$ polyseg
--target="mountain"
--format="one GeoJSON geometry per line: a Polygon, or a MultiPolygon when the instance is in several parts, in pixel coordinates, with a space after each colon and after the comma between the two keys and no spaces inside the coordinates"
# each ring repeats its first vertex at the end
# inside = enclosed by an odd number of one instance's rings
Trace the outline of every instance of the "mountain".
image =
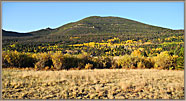
{"type": "Polygon", "coordinates": [[[110,17],[90,16],[92,17],[88,17],[76,22],[69,23],[54,29],[49,28],[43,29],[40,30],[27,33],[22,33],[7,31],[3,30],[2,32],[3,38],[3,45],[9,44],[13,42],[17,42],[23,44],[29,44],[33,43],[37,44],[46,43],[61,43],[65,44],[80,43],[94,41],[99,42],[102,40],[109,39],[113,37],[118,37],[122,40],[126,40],[130,39],[137,40],[141,39],[142,40],[153,40],[154,38],[165,37],[172,35],[176,33],[183,33],[183,30],[174,30],[146,24],[132,20],[118,17],[110,17]],[[77,39],[70,39],[70,37],[80,37],[77,39]]]}
{"type": "Polygon", "coordinates": [[[28,36],[32,36],[32,34],[28,33],[21,33],[10,31],[8,31],[2,30],[2,36],[6,36],[17,37],[21,37],[28,36]]]}
{"type": "Polygon", "coordinates": [[[135,21],[123,18],[117,17],[107,17],[91,16],[74,23],[72,23],[62,26],[58,28],[56,28],[60,31],[57,33],[62,34],[75,34],[73,33],[80,34],[97,33],[117,33],[134,32],[157,32],[159,30],[163,31],[172,30],[170,29],[169,29],[153,26],[145,24],[135,21]]]}

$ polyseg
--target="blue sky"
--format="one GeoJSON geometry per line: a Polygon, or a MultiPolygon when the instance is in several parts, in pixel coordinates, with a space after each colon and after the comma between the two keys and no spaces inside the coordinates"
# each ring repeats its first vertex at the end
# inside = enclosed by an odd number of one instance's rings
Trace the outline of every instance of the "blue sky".
{"type": "Polygon", "coordinates": [[[34,31],[37,30],[49,27],[52,28],[56,28],[62,25],[66,24],[70,22],[74,22],[90,16],[115,16],[134,20],[148,24],[159,26],[172,29],[184,29],[184,2],[2,2],[2,28],[9,31],[26,32],[34,31]]]}

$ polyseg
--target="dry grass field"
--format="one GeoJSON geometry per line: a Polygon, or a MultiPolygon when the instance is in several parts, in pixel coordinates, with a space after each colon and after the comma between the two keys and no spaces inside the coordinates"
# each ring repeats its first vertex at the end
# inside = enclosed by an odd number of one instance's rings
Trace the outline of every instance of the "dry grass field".
{"type": "Polygon", "coordinates": [[[92,70],[73,70],[65,71],[67,70],[55,71],[44,71],[24,70],[20,70],[6,69],[4,68],[2,72],[3,73],[2,78],[2,98],[5,99],[184,99],[184,71],[161,70],[149,69],[132,69],[128,70],[122,69],[106,69],[96,70],[98,69],[92,70]]]}

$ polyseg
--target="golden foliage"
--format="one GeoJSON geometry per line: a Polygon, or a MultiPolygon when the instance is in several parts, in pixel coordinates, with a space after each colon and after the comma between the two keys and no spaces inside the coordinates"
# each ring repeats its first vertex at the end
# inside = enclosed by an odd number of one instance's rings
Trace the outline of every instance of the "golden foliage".
{"type": "Polygon", "coordinates": [[[59,53],[55,53],[52,55],[51,56],[54,67],[54,68],[60,70],[58,69],[62,69],[63,63],[63,61],[64,59],[62,54],[58,52],[59,53]]]}
{"type": "Polygon", "coordinates": [[[93,69],[93,64],[92,64],[89,63],[85,65],[85,69],[93,69]]]}
{"type": "Polygon", "coordinates": [[[155,68],[162,68],[167,69],[175,67],[176,63],[176,60],[177,56],[173,56],[169,55],[168,51],[163,51],[165,52],[162,52],[156,56],[154,57],[153,58],[155,62],[155,68]]]}

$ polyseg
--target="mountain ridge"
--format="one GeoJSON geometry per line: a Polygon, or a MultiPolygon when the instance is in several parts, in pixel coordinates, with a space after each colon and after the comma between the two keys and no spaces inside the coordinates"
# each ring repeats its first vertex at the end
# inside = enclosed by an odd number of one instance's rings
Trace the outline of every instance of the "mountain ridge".
{"type": "MultiPolygon", "coordinates": [[[[80,22],[82,22],[84,20],[94,18],[114,18],[123,19],[136,22],[141,24],[148,25],[155,27],[163,28],[166,29],[173,30],[173,29],[161,27],[161,26],[152,25],[140,22],[141,21],[137,21],[125,18],[113,16],[108,16],[104,17],[98,16],[89,16],[91,17],[87,17],[75,22],[70,22],[66,24],[60,26],[52,29],[52,28],[49,27],[37,30],[28,32],[24,32],[14,31],[7,31],[8,32],[22,33],[26,34],[27,33],[32,33],[40,31],[46,30],[50,29],[49,30],[61,29],[59,28],[66,26],[70,24],[74,24],[80,22]]],[[[178,29],[176,30],[180,30],[180,31],[185,29],[178,29]]],[[[6,30],[2,29],[2,31],[6,31],[6,30]]]]}
{"type": "Polygon", "coordinates": [[[58,27],[53,29],[48,27],[48,28],[38,30],[29,32],[30,33],[23,33],[8,31],[3,30],[3,43],[20,42],[24,43],[25,44],[32,42],[46,43],[47,42],[54,43],[58,43],[60,42],[69,44],[72,43],[80,43],[92,41],[99,41],[109,39],[113,37],[118,37],[122,40],[126,40],[131,39],[137,40],[142,39],[142,35],[143,37],[144,40],[151,39],[159,37],[166,37],[167,35],[168,34],[173,33],[171,34],[183,32],[185,30],[174,30],[157,26],[150,25],[140,22],[124,18],[118,17],[109,16],[105,17],[97,16],[89,16],[91,17],[87,17],[75,22],[71,22],[58,27]],[[81,38],[77,39],[70,40],[70,37],[79,37],[81,38]],[[144,39],[144,38],[148,38],[146,39],[144,39]]]}

